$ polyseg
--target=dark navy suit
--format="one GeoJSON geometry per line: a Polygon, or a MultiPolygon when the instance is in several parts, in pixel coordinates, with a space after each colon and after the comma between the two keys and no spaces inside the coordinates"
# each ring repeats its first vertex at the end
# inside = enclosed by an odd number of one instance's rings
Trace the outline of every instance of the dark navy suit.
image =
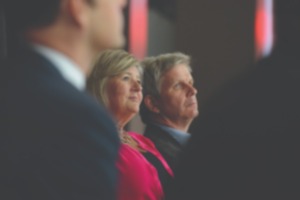
{"type": "Polygon", "coordinates": [[[80,91],[64,79],[54,66],[46,59],[33,51],[29,48],[24,46],[19,51],[14,53],[7,59],[1,63],[0,84],[1,89],[0,110],[0,158],[1,162],[0,169],[0,199],[7,200],[14,199],[73,200],[77,199],[92,200],[115,200],[117,173],[115,162],[118,153],[119,141],[115,125],[103,108],[98,105],[91,97],[84,92],[80,91]]]}
{"type": "Polygon", "coordinates": [[[166,160],[173,171],[176,167],[181,151],[183,147],[180,143],[167,132],[160,127],[156,125],[152,124],[148,124],[145,129],[144,134],[147,137],[152,140],[156,147],[166,160]]]}

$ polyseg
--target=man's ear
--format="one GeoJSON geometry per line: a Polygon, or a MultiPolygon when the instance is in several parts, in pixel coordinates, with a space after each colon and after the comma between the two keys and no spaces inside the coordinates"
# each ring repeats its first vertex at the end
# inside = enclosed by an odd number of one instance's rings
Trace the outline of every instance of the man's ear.
{"type": "Polygon", "coordinates": [[[155,100],[152,96],[148,95],[147,94],[144,98],[144,103],[147,108],[152,112],[156,113],[160,113],[160,111],[158,107],[158,103],[157,100],[155,100]]]}
{"type": "Polygon", "coordinates": [[[87,24],[89,19],[88,13],[90,8],[90,3],[89,5],[88,0],[67,0],[63,2],[65,4],[65,8],[68,11],[70,20],[79,27],[81,28],[87,24]]]}

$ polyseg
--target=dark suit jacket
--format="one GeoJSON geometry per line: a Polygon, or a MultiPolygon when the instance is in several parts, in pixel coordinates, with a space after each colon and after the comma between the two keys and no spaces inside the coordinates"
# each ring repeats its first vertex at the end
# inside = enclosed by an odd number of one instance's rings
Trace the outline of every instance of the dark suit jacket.
{"type": "MultiPolygon", "coordinates": [[[[181,152],[182,146],[169,134],[164,130],[158,126],[153,124],[148,124],[145,129],[144,134],[144,136],[148,137],[155,145],[157,149],[165,159],[166,161],[169,165],[173,172],[176,167],[179,155],[181,152]]],[[[170,192],[170,186],[173,182],[174,178],[169,174],[158,160],[146,154],[144,154],[147,159],[151,164],[155,166],[158,172],[160,180],[162,184],[164,191],[165,197],[167,197],[170,192]]]]}
{"type": "Polygon", "coordinates": [[[145,136],[152,140],[156,147],[166,160],[170,167],[174,170],[177,164],[178,159],[179,155],[181,152],[182,148],[181,144],[174,139],[171,135],[164,130],[158,126],[152,124],[148,124],[150,125],[147,125],[144,132],[144,136],[145,136]]]}
{"type": "Polygon", "coordinates": [[[12,200],[25,199],[61,200],[80,199],[107,200],[114,199],[117,173],[115,162],[118,153],[119,141],[114,123],[107,115],[106,111],[102,108],[88,95],[78,90],[65,80],[52,64],[44,58],[26,47],[22,47],[19,51],[1,64],[0,83],[1,87],[0,118],[0,158],[1,162],[0,169],[0,199],[12,200]]]}
{"type": "Polygon", "coordinates": [[[299,174],[300,130],[300,97],[299,93],[300,85],[300,52],[275,51],[271,57],[260,62],[257,66],[253,66],[253,71],[223,90],[219,94],[212,98],[208,105],[204,106],[196,128],[197,132],[193,133],[183,154],[176,176],[176,184],[173,190],[172,200],[227,199],[235,200],[256,199],[300,199],[299,182],[300,178],[299,174]]]}

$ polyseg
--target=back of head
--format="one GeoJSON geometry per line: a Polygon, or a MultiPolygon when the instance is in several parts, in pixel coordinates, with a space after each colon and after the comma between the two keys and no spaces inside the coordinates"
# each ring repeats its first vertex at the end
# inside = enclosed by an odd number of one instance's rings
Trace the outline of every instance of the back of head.
{"type": "Polygon", "coordinates": [[[61,0],[1,0],[3,4],[4,12],[5,16],[8,41],[8,51],[15,50],[14,46],[17,46],[26,31],[36,28],[41,28],[51,24],[55,20],[58,15],[59,10],[61,2],[61,0]]]}
{"type": "Polygon", "coordinates": [[[30,28],[42,27],[50,24],[54,21],[58,13],[61,4],[61,0],[2,0],[7,22],[8,27],[15,32],[21,32],[26,30],[30,28]]]}

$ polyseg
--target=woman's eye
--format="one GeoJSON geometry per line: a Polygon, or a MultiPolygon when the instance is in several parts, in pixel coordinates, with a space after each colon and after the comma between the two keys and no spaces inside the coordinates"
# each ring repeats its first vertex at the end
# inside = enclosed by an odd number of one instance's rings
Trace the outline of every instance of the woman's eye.
{"type": "Polygon", "coordinates": [[[122,80],[129,80],[131,78],[128,76],[124,76],[123,75],[122,80]]]}

